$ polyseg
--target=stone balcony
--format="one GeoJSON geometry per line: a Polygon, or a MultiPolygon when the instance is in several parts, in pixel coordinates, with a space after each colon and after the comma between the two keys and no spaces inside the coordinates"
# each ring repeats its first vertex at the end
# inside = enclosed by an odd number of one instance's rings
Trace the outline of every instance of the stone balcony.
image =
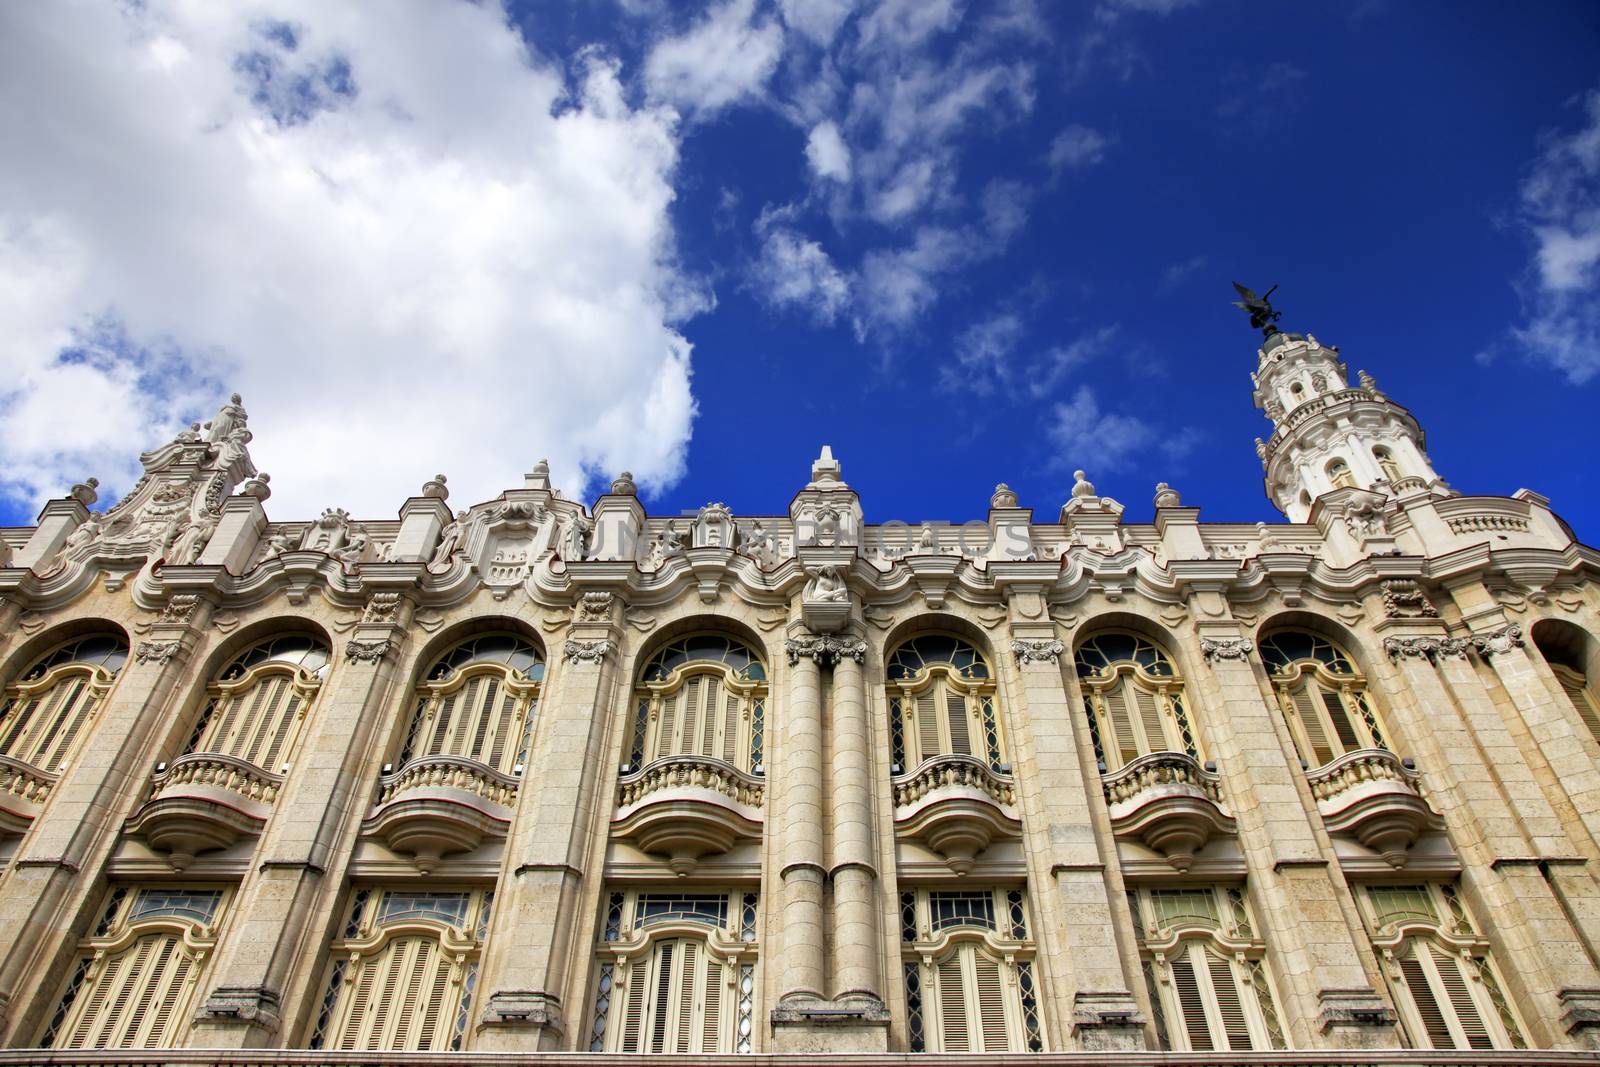
{"type": "Polygon", "coordinates": [[[724,760],[696,755],[677,755],[652,761],[638,771],[619,780],[613,828],[617,837],[633,841],[642,851],[668,855],[670,867],[680,876],[690,874],[703,856],[725,853],[742,840],[759,840],[762,831],[765,784],[761,778],[746,773],[724,760]]]}
{"type": "Polygon", "coordinates": [[[153,849],[168,853],[172,866],[180,871],[199,853],[230,847],[245,837],[261,833],[284,780],[236,757],[210,753],[189,753],[159,767],[153,777],[150,797],[129,821],[128,832],[141,836],[153,849]]]}
{"type": "Polygon", "coordinates": [[[27,763],[8,756],[0,755],[0,836],[20,836],[25,833],[47,800],[59,776],[42,771],[27,763]]]}
{"type": "Polygon", "coordinates": [[[1408,851],[1425,830],[1437,828],[1442,823],[1420,794],[1418,773],[1392,752],[1382,749],[1361,749],[1346,754],[1324,766],[1307,772],[1307,779],[1329,832],[1349,835],[1378,854],[1396,869],[1407,864],[1408,851]]]}
{"type": "Polygon", "coordinates": [[[910,773],[893,781],[896,831],[905,837],[919,839],[941,855],[952,872],[960,876],[972,871],[976,859],[996,838],[1020,836],[1021,827],[1011,775],[995,772],[984,761],[968,755],[947,754],[931,757],[910,773]]]}
{"type": "Polygon", "coordinates": [[[379,780],[376,802],[362,829],[395,852],[412,856],[415,867],[424,874],[434,869],[445,855],[473,851],[490,839],[504,839],[509,828],[520,778],[497,771],[470,758],[451,755],[417,757],[379,780]]]}
{"type": "Polygon", "coordinates": [[[1218,775],[1183,752],[1155,752],[1138,758],[1102,779],[1113,831],[1119,837],[1138,840],[1165,857],[1175,871],[1187,871],[1196,855],[1214,836],[1233,833],[1236,824],[1222,807],[1218,775]]]}

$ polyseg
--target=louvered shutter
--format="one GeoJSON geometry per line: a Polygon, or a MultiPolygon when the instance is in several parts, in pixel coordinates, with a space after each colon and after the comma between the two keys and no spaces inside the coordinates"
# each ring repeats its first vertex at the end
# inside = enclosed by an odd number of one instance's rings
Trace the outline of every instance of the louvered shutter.
{"type": "Polygon", "coordinates": [[[427,746],[426,755],[438,755],[444,750],[445,740],[448,736],[449,727],[458,701],[470,701],[475,682],[469,682],[465,688],[446,695],[439,705],[434,722],[433,735],[427,746]]]}
{"type": "Polygon", "coordinates": [[[64,769],[67,758],[95,703],[92,690],[84,679],[77,678],[69,685],[59,685],[54,688],[64,693],[54,714],[43,716],[49,723],[41,733],[37,745],[38,755],[32,762],[41,769],[52,772],[64,769]]]}
{"type": "Polygon", "coordinates": [[[741,711],[739,698],[731,691],[724,694],[724,723],[722,743],[722,759],[730,764],[738,761],[740,734],[741,711]]]}
{"type": "Polygon", "coordinates": [[[8,703],[6,710],[12,714],[4,739],[0,744],[0,754],[14,755],[29,762],[35,762],[31,753],[18,747],[18,742],[25,734],[28,725],[42,703],[42,698],[36,695],[23,701],[14,699],[8,703]]]}
{"type": "Polygon", "coordinates": [[[698,738],[697,729],[700,724],[700,718],[702,694],[701,677],[693,677],[685,683],[682,690],[683,696],[680,712],[679,736],[673,740],[670,752],[674,754],[695,753],[698,738]]]}
{"type": "Polygon", "coordinates": [[[1350,715],[1339,693],[1319,686],[1324,704],[1332,722],[1336,734],[1346,753],[1364,747],[1350,715]]]}
{"type": "Polygon", "coordinates": [[[1454,1013],[1455,1019],[1470,1048],[1477,1050],[1492,1049],[1494,1046],[1465,977],[1462,973],[1458,959],[1436,948],[1431,953],[1433,962],[1454,1013]]]}
{"type": "Polygon", "coordinates": [[[919,753],[915,765],[941,752],[935,693],[931,689],[917,696],[916,713],[917,717],[919,753]]]}
{"type": "Polygon", "coordinates": [[[661,698],[661,707],[658,720],[653,755],[649,758],[657,759],[672,755],[674,751],[674,735],[676,730],[678,707],[684,696],[685,690],[681,689],[661,698]]]}
{"type": "Polygon", "coordinates": [[[965,987],[963,982],[960,954],[953,954],[941,962],[936,967],[940,1026],[940,1048],[946,1052],[967,1052],[972,1050],[969,1034],[965,987]]]}
{"type": "Polygon", "coordinates": [[[516,730],[516,711],[518,700],[512,693],[507,692],[502,699],[498,717],[493,730],[493,741],[486,762],[497,771],[509,772],[510,768],[504,764],[509,741],[516,730]]]}
{"type": "Polygon", "coordinates": [[[1311,750],[1309,754],[1312,766],[1322,766],[1332,761],[1335,755],[1309,689],[1316,684],[1307,678],[1300,682],[1292,691],[1292,700],[1311,750]]]}
{"type": "Polygon", "coordinates": [[[726,981],[725,964],[707,958],[703,986],[703,1018],[700,1030],[701,1042],[698,1051],[705,1053],[724,1052],[722,1033],[722,998],[726,981]]]}
{"type": "Polygon", "coordinates": [[[670,1018],[673,961],[676,943],[668,941],[658,947],[656,955],[656,973],[654,977],[654,995],[651,1016],[650,1053],[662,1053],[665,1049],[670,1018]]]}
{"type": "Polygon", "coordinates": [[[951,690],[945,690],[951,749],[954,754],[971,755],[970,728],[966,701],[963,696],[951,690]]]}
{"type": "Polygon", "coordinates": [[[633,964],[628,974],[625,1000],[623,1024],[619,1051],[626,1053],[636,1053],[641,1051],[640,1042],[650,974],[649,961],[642,960],[633,964]]]}
{"type": "Polygon", "coordinates": [[[1429,1047],[1436,1049],[1454,1049],[1458,1047],[1446,1022],[1445,1015],[1431,986],[1421,963],[1416,955],[1409,955],[1399,961],[1407,992],[1424,1028],[1429,1047]]]}
{"type": "Polygon", "coordinates": [[[1207,950],[1206,955],[1213,993],[1229,1048],[1233,1051],[1252,1050],[1253,1046],[1234,973],[1229,961],[1207,950]]]}
{"type": "Polygon", "coordinates": [[[1123,691],[1121,681],[1103,691],[1102,697],[1116,739],[1120,757],[1120,764],[1125,765],[1138,757],[1139,749],[1123,691]]]}
{"type": "Polygon", "coordinates": [[[722,717],[721,688],[719,681],[707,678],[704,687],[704,706],[701,744],[697,752],[708,757],[715,757],[719,750],[717,743],[717,728],[722,717]]]}
{"type": "Polygon", "coordinates": [[[142,936],[125,950],[103,961],[92,988],[81,1000],[81,1012],[65,1045],[71,1049],[154,1048],[174,1046],[192,988],[193,963],[176,934],[161,933],[142,936]]]}
{"type": "Polygon", "coordinates": [[[1159,707],[1155,695],[1135,684],[1129,684],[1138,709],[1146,740],[1146,752],[1168,751],[1170,747],[1167,740],[1159,707]]]}
{"type": "Polygon", "coordinates": [[[381,952],[360,960],[336,1045],[342,1050],[417,1051],[450,1047],[449,1028],[456,1013],[461,988],[453,979],[453,962],[432,936],[408,936],[392,939],[381,952]]]}
{"type": "Polygon", "coordinates": [[[472,718],[470,740],[464,735],[455,754],[483,762],[486,751],[486,740],[500,703],[500,680],[493,677],[486,679],[483,695],[472,718]]]}
{"type": "Polygon", "coordinates": [[[1169,966],[1190,1051],[1213,1051],[1215,1047],[1194,967],[1189,955],[1190,949],[1186,947],[1170,960],[1169,966]]]}
{"type": "Polygon", "coordinates": [[[1575,674],[1561,669],[1555,669],[1554,672],[1564,691],[1586,727],[1596,739],[1600,741],[1600,713],[1597,713],[1584,680],[1575,674]]]}
{"type": "Polygon", "coordinates": [[[983,953],[974,953],[974,969],[978,1011],[984,1052],[997,1052],[1010,1051],[1011,1045],[1000,964],[983,953]]]}

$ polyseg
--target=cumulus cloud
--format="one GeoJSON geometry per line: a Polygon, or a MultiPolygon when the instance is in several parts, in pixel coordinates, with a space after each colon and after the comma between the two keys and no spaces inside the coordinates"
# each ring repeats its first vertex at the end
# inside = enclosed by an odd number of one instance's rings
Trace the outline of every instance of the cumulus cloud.
{"type": "Polygon", "coordinates": [[[1600,375],[1600,90],[1593,90],[1581,99],[1582,126],[1573,133],[1549,135],[1521,187],[1520,221],[1535,247],[1535,254],[1521,287],[1527,319],[1512,331],[1512,339],[1525,353],[1556,366],[1573,384],[1582,384],[1600,375]]]}
{"type": "Polygon", "coordinates": [[[1073,123],[1053,137],[1047,157],[1048,164],[1055,173],[1092,166],[1103,160],[1108,141],[1105,135],[1094,129],[1073,123]]]}
{"type": "Polygon", "coordinates": [[[1019,310],[1006,309],[976,321],[956,335],[953,351],[956,361],[941,368],[940,383],[945,389],[989,396],[998,391],[1016,400],[1041,400],[1051,395],[1074,371],[1108,354],[1117,331],[1115,326],[1102,327],[1066,343],[1029,351],[1024,343],[1028,333],[1028,320],[1019,310]]]}
{"type": "Polygon", "coordinates": [[[806,154],[811,170],[817,177],[839,181],[848,181],[850,177],[850,154],[836,123],[830,120],[815,124],[807,138],[806,154]]]}
{"type": "Polygon", "coordinates": [[[1056,404],[1047,433],[1065,465],[1077,464],[1093,467],[1095,471],[1110,471],[1124,467],[1137,456],[1155,451],[1174,461],[1185,455],[1198,443],[1198,435],[1190,429],[1168,431],[1139,416],[1104,410],[1093,387],[1081,384],[1068,402],[1056,404]]]}
{"type": "Polygon", "coordinates": [[[669,211],[678,152],[671,109],[628,105],[615,64],[595,52],[575,57],[575,80],[532,54],[497,4],[328,5],[311,0],[257,0],[226,6],[143,2],[0,8],[0,274],[0,365],[7,391],[0,401],[1,492],[34,503],[92,472],[117,494],[137,475],[136,454],[211,410],[229,387],[245,394],[258,465],[274,473],[274,514],[307,514],[330,504],[383,516],[439,468],[448,472],[458,501],[489,498],[545,454],[569,490],[627,466],[652,489],[680,477],[695,409],[690,383],[690,346],[674,325],[708,303],[703,288],[677,268],[669,211]]]}
{"type": "Polygon", "coordinates": [[[756,20],[754,0],[730,0],[713,10],[684,34],[662,40],[652,49],[644,64],[645,83],[653,98],[667,101],[703,118],[742,101],[759,96],[777,66],[783,50],[783,28],[775,19],[756,20]]]}
{"type": "Polygon", "coordinates": [[[854,0],[779,0],[779,6],[784,20],[787,25],[816,44],[824,46],[831,44],[839,30],[855,7],[854,0]]]}
{"type": "Polygon", "coordinates": [[[851,297],[851,281],[835,264],[820,244],[781,224],[771,224],[764,219],[756,224],[762,236],[761,253],[754,270],[757,293],[769,304],[777,308],[805,311],[817,323],[832,324],[847,306],[851,297]]]}

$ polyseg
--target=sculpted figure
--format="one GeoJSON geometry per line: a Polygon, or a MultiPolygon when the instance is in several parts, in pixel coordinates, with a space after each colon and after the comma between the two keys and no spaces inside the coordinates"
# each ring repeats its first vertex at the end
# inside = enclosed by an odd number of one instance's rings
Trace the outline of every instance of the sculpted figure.
{"type": "Polygon", "coordinates": [[[803,596],[804,600],[814,602],[840,602],[848,600],[848,589],[837,568],[831,564],[820,568],[810,580],[803,596]]]}
{"type": "Polygon", "coordinates": [[[180,431],[174,439],[174,443],[181,444],[191,444],[199,442],[201,437],[201,422],[193,422],[188,429],[180,431]]]}
{"type": "Polygon", "coordinates": [[[460,510],[454,520],[443,529],[434,553],[428,564],[428,570],[441,570],[447,567],[455,555],[462,551],[467,528],[468,510],[460,510]]]}
{"type": "Polygon", "coordinates": [[[582,561],[587,554],[589,538],[593,528],[593,523],[582,515],[574,515],[565,526],[563,533],[561,556],[565,561],[582,561]]]}
{"type": "Polygon", "coordinates": [[[330,554],[345,566],[354,566],[362,561],[371,537],[364,525],[354,525],[349,531],[347,540],[343,546],[330,554]]]}
{"type": "Polygon", "coordinates": [[[218,451],[217,466],[225,470],[244,457],[247,451],[246,446],[253,438],[252,432],[247,429],[240,427],[231,433],[222,442],[218,451]]]}
{"type": "Polygon", "coordinates": [[[227,440],[236,429],[243,426],[247,417],[246,411],[242,406],[240,393],[233,393],[228,403],[223,405],[214,419],[204,425],[207,431],[206,442],[214,444],[227,440]]]}
{"type": "Polygon", "coordinates": [[[275,558],[286,552],[294,550],[298,546],[299,536],[288,530],[281,530],[269,536],[265,553],[262,557],[263,561],[275,558]]]}
{"type": "Polygon", "coordinates": [[[53,570],[65,565],[83,548],[100,540],[104,530],[101,513],[96,512],[90,514],[88,518],[70,533],[55,556],[53,570]]]}
{"type": "Polygon", "coordinates": [[[177,565],[185,566],[197,563],[210,537],[215,531],[219,520],[208,514],[198,520],[188,523],[174,541],[167,562],[177,565]]]}
{"type": "Polygon", "coordinates": [[[684,554],[683,534],[669,526],[651,545],[647,560],[653,569],[659,570],[670,559],[684,554]]]}

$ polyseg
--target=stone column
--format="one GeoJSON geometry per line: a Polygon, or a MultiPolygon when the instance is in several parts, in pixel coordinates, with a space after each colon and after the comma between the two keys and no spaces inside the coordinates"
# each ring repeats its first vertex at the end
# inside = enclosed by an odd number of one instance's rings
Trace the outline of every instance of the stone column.
{"type": "MultiPolygon", "coordinates": [[[[614,720],[618,628],[623,603],[613,596],[603,603],[585,601],[547,681],[507,846],[506,870],[497,893],[480,986],[484,1005],[474,1047],[482,1052],[549,1051],[562,1048],[566,1029],[586,1035],[588,1026],[574,1015],[564,1015],[562,997],[584,906],[584,885],[595,844],[595,820],[608,816],[613,797],[600,788],[615,770],[605,767],[608,727],[614,720]]],[[[582,1012],[580,996],[569,1011],[582,1012]]]]}
{"type": "Polygon", "coordinates": [[[1082,704],[1065,683],[1060,660],[1066,651],[1048,615],[1042,592],[1056,575],[1056,562],[991,566],[1011,612],[1009,654],[1016,666],[995,665],[1015,681],[1016,706],[1007,708],[1018,804],[1021,810],[1029,877],[1028,891],[1039,952],[1038,988],[1051,1051],[1130,1051],[1145,1048],[1145,1019],[1130,984],[1128,965],[1137,966],[1127,909],[1119,899],[1121,884],[1108,827],[1097,828],[1091,795],[1101,787],[1078,745],[1078,733],[1084,726],[1082,704]]]}
{"type": "Polygon", "coordinates": [[[1223,780],[1225,801],[1231,805],[1248,870],[1248,893],[1261,919],[1280,998],[1291,1047],[1379,1048],[1396,1046],[1395,1014],[1376,989],[1363,959],[1365,935],[1347,904],[1351,902],[1339,871],[1331,866],[1330,854],[1289,736],[1263,670],[1252,656],[1253,644],[1242,636],[1219,589],[1191,580],[1191,609],[1203,620],[1200,636],[1187,629],[1182,636],[1189,662],[1208,666],[1193,679],[1204,699],[1191,701],[1223,780]]]}
{"type": "Polygon", "coordinates": [[[854,636],[837,639],[838,649],[833,675],[831,711],[831,819],[833,906],[832,914],[833,986],[835,1000],[857,1002],[887,1018],[882,996],[882,948],[878,919],[880,910],[878,872],[874,845],[872,732],[868,717],[863,661],[868,646],[854,636]]]}
{"type": "Polygon", "coordinates": [[[394,591],[372,594],[361,621],[336,657],[327,687],[317,695],[274,810],[234,902],[230,930],[208,972],[209,989],[187,1040],[192,1048],[249,1048],[282,1045],[290,1037],[282,1028],[301,1016],[307,1002],[321,996],[322,968],[311,965],[335,920],[359,825],[371,803],[386,734],[377,727],[398,712],[394,705],[395,663],[401,661],[413,605],[394,591]]]}
{"type": "Polygon", "coordinates": [[[0,970],[0,1045],[13,1047],[33,1045],[55,1005],[53,1000],[74,956],[84,909],[97,906],[105,885],[101,873],[123,825],[145,794],[162,722],[173,701],[193,680],[190,676],[212,608],[201,599],[185,620],[153,624],[146,640],[140,641],[92,724],[80,754],[52,791],[52,796],[0,881],[0,928],[7,932],[0,970]]]}
{"type": "Polygon", "coordinates": [[[820,671],[811,639],[801,631],[785,643],[790,661],[788,702],[783,717],[781,767],[783,784],[779,800],[769,815],[781,835],[781,955],[773,961],[779,971],[779,1003],[772,1013],[774,1051],[800,1051],[818,1049],[801,1026],[803,1006],[825,1000],[824,849],[823,845],[822,702],[820,671]]]}

